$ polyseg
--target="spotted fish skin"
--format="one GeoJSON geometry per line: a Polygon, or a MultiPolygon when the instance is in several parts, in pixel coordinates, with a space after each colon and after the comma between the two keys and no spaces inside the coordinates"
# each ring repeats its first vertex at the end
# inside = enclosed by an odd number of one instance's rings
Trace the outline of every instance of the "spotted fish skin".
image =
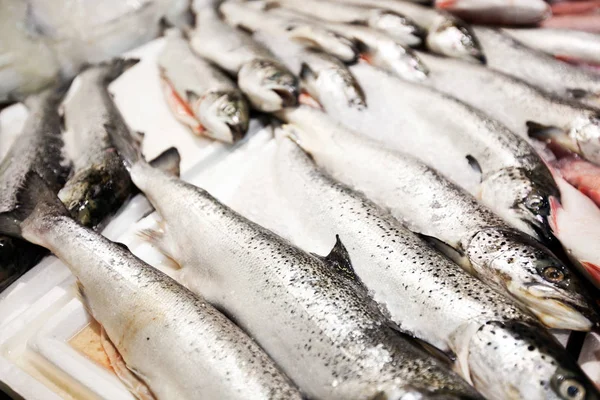
{"type": "Polygon", "coordinates": [[[510,394],[504,391],[510,386],[520,398],[541,399],[561,398],[559,391],[555,390],[550,381],[568,376],[564,371],[569,371],[576,379],[572,381],[573,387],[592,387],[590,382],[565,351],[531,315],[522,311],[513,303],[464,271],[404,227],[385,210],[375,205],[363,195],[337,182],[317,167],[299,147],[282,134],[277,134],[276,170],[277,188],[285,200],[285,208],[295,211],[300,224],[285,224],[289,226],[302,226],[290,234],[305,249],[324,251],[323,243],[329,243],[338,235],[348,251],[355,272],[375,300],[401,329],[445,351],[456,354],[456,367],[486,398],[511,399],[510,394]],[[505,370],[505,365],[517,363],[510,372],[505,370]]]}
{"type": "Polygon", "coordinates": [[[373,202],[388,209],[411,230],[434,239],[436,244],[458,263],[491,287],[512,298],[531,311],[549,327],[568,327],[588,331],[598,318],[592,301],[576,276],[549,251],[538,243],[507,225],[470,195],[436,171],[409,155],[390,151],[334,122],[322,112],[308,107],[301,107],[296,109],[286,109],[276,115],[297,127],[295,134],[300,145],[313,156],[316,162],[336,179],[366,194],[373,202]]]}
{"type": "Polygon", "coordinates": [[[222,204],[202,189],[165,175],[139,162],[134,164],[131,173],[133,181],[147,196],[165,221],[165,240],[172,256],[183,267],[178,279],[195,292],[200,293],[210,302],[226,312],[267,351],[282,368],[310,397],[336,399],[360,399],[382,396],[391,399],[425,398],[472,399],[481,398],[465,382],[392,328],[390,324],[369,299],[364,289],[318,257],[306,253],[264,228],[249,221],[222,204]]]}

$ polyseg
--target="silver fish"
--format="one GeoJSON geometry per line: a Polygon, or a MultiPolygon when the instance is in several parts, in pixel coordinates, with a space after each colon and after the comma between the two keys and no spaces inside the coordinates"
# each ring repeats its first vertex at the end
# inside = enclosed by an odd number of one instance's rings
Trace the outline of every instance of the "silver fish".
{"type": "Polygon", "coordinates": [[[480,46],[476,36],[468,25],[446,12],[407,1],[393,0],[332,0],[339,2],[387,9],[404,15],[412,20],[419,26],[427,32],[425,43],[430,51],[450,57],[459,58],[481,63],[485,63],[485,56],[480,46]]]}
{"type": "Polygon", "coordinates": [[[298,82],[295,76],[286,68],[265,48],[255,41],[246,33],[232,27],[221,21],[212,9],[204,9],[196,15],[196,25],[194,30],[190,32],[190,45],[196,53],[237,77],[238,86],[247,96],[253,106],[262,111],[269,112],[288,106],[296,105],[298,93],[298,82]]]}
{"type": "Polygon", "coordinates": [[[350,4],[344,4],[318,0],[277,0],[276,3],[284,7],[306,15],[331,22],[352,24],[354,25],[359,24],[383,31],[401,43],[408,46],[419,46],[422,42],[422,29],[404,15],[386,9],[362,7],[350,4]]]}
{"type": "MultiPolygon", "coordinates": [[[[384,33],[367,27],[355,25],[326,22],[318,22],[328,29],[336,32],[360,44],[362,52],[361,57],[370,63],[409,81],[419,81],[425,79],[428,72],[425,65],[421,62],[412,50],[404,46],[384,33]]],[[[280,15],[295,16],[301,17],[297,13],[284,9],[274,9],[268,12],[280,15]]]]}
{"type": "Polygon", "coordinates": [[[575,30],[546,28],[510,29],[506,28],[503,31],[525,45],[544,52],[562,60],[577,62],[586,62],[594,64],[600,64],[600,34],[575,30]]]}
{"type": "Polygon", "coordinates": [[[304,252],[271,232],[249,221],[222,204],[204,190],[158,171],[139,161],[132,161],[131,177],[155,206],[165,223],[164,234],[154,233],[154,239],[162,241],[160,247],[182,266],[179,279],[195,292],[201,293],[210,302],[226,312],[265,349],[299,387],[311,397],[333,399],[480,399],[475,391],[455,374],[395,330],[369,299],[366,292],[337,262],[346,256],[342,245],[338,246],[327,261],[304,252]]]}
{"type": "Polygon", "coordinates": [[[564,264],[545,248],[507,225],[463,190],[426,165],[405,154],[390,151],[370,140],[345,129],[319,111],[305,106],[295,109],[285,109],[278,113],[282,119],[299,127],[297,140],[304,149],[311,154],[315,161],[335,178],[363,192],[378,205],[389,208],[394,216],[404,222],[409,229],[436,240],[436,244],[459,264],[496,290],[512,298],[530,310],[548,327],[588,331],[598,319],[592,302],[577,278],[564,264]]]}
{"type": "Polygon", "coordinates": [[[547,221],[550,211],[549,200],[554,197],[559,198],[559,192],[549,170],[531,145],[525,140],[509,131],[506,127],[477,110],[454,98],[414,83],[396,79],[367,65],[356,65],[351,70],[371,100],[368,109],[360,111],[353,110],[324,93],[321,97],[322,106],[337,120],[361,133],[397,150],[413,154],[424,162],[440,171],[476,196],[513,226],[541,240],[550,242],[554,240],[547,221]]]}
{"type": "Polygon", "coordinates": [[[377,302],[403,330],[445,351],[456,354],[455,368],[486,397],[492,399],[571,399],[566,393],[576,391],[580,398],[599,398],[594,386],[560,345],[528,314],[524,313],[507,299],[464,271],[403,226],[388,213],[357,192],[336,182],[318,168],[300,148],[287,138],[295,136],[293,128],[285,127],[276,136],[276,183],[286,200],[286,208],[295,211],[303,227],[292,235],[303,243],[310,242],[307,248],[325,250],[315,243],[329,243],[336,237],[345,243],[354,271],[377,302]],[[512,364],[514,359],[518,363],[507,371],[506,364],[512,364]]]}
{"type": "Polygon", "coordinates": [[[423,83],[483,110],[493,118],[504,124],[514,132],[525,138],[529,138],[528,134],[543,139],[551,135],[556,139],[560,139],[564,146],[593,162],[600,163],[600,111],[546,93],[522,80],[482,66],[474,65],[460,61],[437,57],[423,53],[418,54],[431,70],[430,78],[423,83]]]}
{"type": "Polygon", "coordinates": [[[87,308],[103,329],[103,344],[114,370],[133,393],[140,399],[182,399],[209,398],[300,399],[301,395],[256,343],[217,310],[166,275],[143,262],[121,245],[112,242],[69,218],[67,210],[38,176],[29,174],[20,197],[21,207],[16,213],[0,215],[0,231],[18,235],[32,242],[48,248],[66,264],[77,278],[87,308]]]}
{"type": "Polygon", "coordinates": [[[355,62],[358,56],[358,51],[352,42],[340,35],[309,22],[292,18],[287,18],[281,15],[266,12],[244,2],[228,1],[221,4],[219,9],[225,20],[231,25],[240,27],[252,32],[261,31],[270,35],[287,37],[291,40],[300,42],[322,50],[337,57],[341,60],[347,62],[355,62]]]}
{"type": "Polygon", "coordinates": [[[487,57],[487,65],[491,68],[524,80],[544,90],[566,98],[575,99],[589,105],[600,106],[600,76],[557,60],[548,55],[530,48],[522,44],[508,35],[497,29],[478,26],[473,28],[478,37],[487,57]]]}
{"type": "Polygon", "coordinates": [[[164,86],[166,99],[176,117],[191,128],[194,133],[207,136],[228,143],[232,143],[242,138],[248,129],[249,119],[249,107],[242,94],[229,77],[215,67],[194,54],[180,31],[176,30],[169,30],[166,34],[166,42],[158,58],[158,63],[164,86]]]}
{"type": "Polygon", "coordinates": [[[543,0],[435,0],[435,7],[449,12],[467,21],[477,23],[493,25],[531,25],[539,23],[551,15],[551,10],[549,5],[543,0]]]}

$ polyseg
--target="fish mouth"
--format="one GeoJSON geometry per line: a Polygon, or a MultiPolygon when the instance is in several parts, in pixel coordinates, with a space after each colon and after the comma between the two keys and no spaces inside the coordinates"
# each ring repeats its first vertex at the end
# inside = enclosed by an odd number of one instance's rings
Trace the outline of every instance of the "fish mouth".
{"type": "Polygon", "coordinates": [[[531,284],[521,287],[509,284],[508,287],[509,292],[526,305],[529,310],[548,327],[556,329],[565,329],[579,331],[590,331],[594,323],[588,316],[594,315],[593,311],[586,305],[581,302],[568,297],[553,289],[543,285],[535,284],[531,284]]]}
{"type": "Polygon", "coordinates": [[[273,88],[272,91],[274,93],[280,98],[282,108],[296,106],[298,101],[298,95],[299,95],[297,87],[291,86],[287,86],[285,87],[273,88]]]}

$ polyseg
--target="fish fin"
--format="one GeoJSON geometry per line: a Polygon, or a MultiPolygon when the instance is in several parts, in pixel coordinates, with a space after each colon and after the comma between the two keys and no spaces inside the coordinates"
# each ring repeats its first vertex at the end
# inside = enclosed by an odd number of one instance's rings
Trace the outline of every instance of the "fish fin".
{"type": "Polygon", "coordinates": [[[574,89],[567,89],[567,92],[572,98],[577,99],[582,99],[588,97],[589,97],[590,93],[586,90],[577,88],[572,88],[574,89]]]}
{"type": "Polygon", "coordinates": [[[42,217],[64,215],[69,215],[64,205],[41,177],[36,172],[31,172],[26,175],[23,183],[17,192],[17,206],[11,211],[5,212],[0,214],[0,233],[10,236],[22,237],[22,229],[27,223],[28,218],[33,214],[42,217]]]}
{"type": "Polygon", "coordinates": [[[350,255],[340,239],[339,235],[336,235],[336,242],[328,255],[324,257],[320,257],[323,261],[330,265],[334,267],[334,269],[353,281],[359,281],[359,279],[355,272],[350,259],[350,255]]]}
{"type": "Polygon", "coordinates": [[[177,120],[191,129],[196,133],[202,133],[203,128],[199,120],[197,119],[192,110],[189,103],[179,95],[170,81],[163,76],[161,80],[162,87],[166,102],[173,115],[177,120]]]}
{"type": "Polygon", "coordinates": [[[470,262],[463,252],[457,249],[449,244],[444,242],[437,238],[418,232],[413,232],[424,240],[429,243],[452,261],[461,266],[465,269],[471,273],[473,272],[470,262]]]}
{"type": "Polygon", "coordinates": [[[156,398],[146,383],[133,371],[127,366],[125,361],[106,333],[105,329],[101,326],[101,333],[100,338],[103,349],[109,360],[111,367],[117,376],[124,384],[130,392],[134,394],[137,399],[142,400],[155,400],[156,398]]]}
{"type": "Polygon", "coordinates": [[[169,238],[168,238],[164,223],[161,221],[158,228],[148,228],[140,230],[138,234],[142,239],[148,242],[155,247],[176,266],[179,267],[179,265],[173,255],[172,247],[169,242],[169,238]]]}
{"type": "Polygon", "coordinates": [[[314,72],[307,63],[303,62],[302,62],[299,74],[299,77],[303,80],[310,78],[312,79],[316,78],[316,77],[314,72]]]}
{"type": "Polygon", "coordinates": [[[552,126],[541,124],[537,122],[533,121],[526,121],[526,126],[528,130],[528,136],[532,138],[544,141],[549,131],[558,129],[552,126]]]}
{"type": "Polygon", "coordinates": [[[197,93],[191,90],[186,90],[185,93],[187,99],[189,104],[195,103],[200,97],[197,93]]]}
{"type": "Polygon", "coordinates": [[[313,97],[310,94],[303,90],[299,95],[298,98],[298,102],[299,104],[308,106],[317,109],[323,110],[323,109],[320,103],[313,97]]]}
{"type": "Polygon", "coordinates": [[[150,165],[174,176],[180,176],[180,165],[181,157],[179,151],[174,147],[170,147],[157,156],[157,157],[150,161],[150,165]]]}
{"type": "Polygon", "coordinates": [[[129,170],[136,163],[144,160],[141,151],[140,142],[136,138],[134,133],[130,133],[130,135],[122,135],[113,123],[109,122],[104,124],[104,128],[109,136],[125,166],[129,170]],[[134,137],[134,141],[130,139],[134,137]]]}
{"type": "Polygon", "coordinates": [[[482,170],[480,165],[476,158],[471,155],[467,155],[466,158],[469,165],[472,169],[480,175],[482,175],[482,170]]]}
{"type": "Polygon", "coordinates": [[[86,71],[93,71],[98,74],[103,83],[107,84],[113,81],[129,69],[139,63],[140,59],[132,58],[114,58],[110,60],[96,64],[90,64],[84,65],[83,70],[86,71]]]}

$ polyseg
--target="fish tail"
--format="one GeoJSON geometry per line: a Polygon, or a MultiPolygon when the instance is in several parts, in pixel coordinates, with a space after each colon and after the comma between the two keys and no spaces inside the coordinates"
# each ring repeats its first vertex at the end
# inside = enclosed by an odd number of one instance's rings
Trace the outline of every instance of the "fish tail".
{"type": "Polygon", "coordinates": [[[31,172],[26,175],[24,182],[19,189],[17,193],[17,206],[11,211],[0,214],[0,233],[10,236],[18,237],[22,237],[23,228],[30,224],[30,220],[35,222],[48,221],[48,217],[68,215],[68,212],[63,204],[42,178],[36,172],[31,172]]]}
{"type": "Polygon", "coordinates": [[[170,147],[155,158],[149,162],[151,166],[157,168],[174,176],[180,176],[180,165],[181,157],[179,151],[174,147],[170,147]]]}
{"type": "Polygon", "coordinates": [[[141,60],[134,58],[114,58],[111,60],[96,64],[92,64],[84,66],[84,74],[96,74],[103,83],[107,85],[116,79],[127,70],[137,64],[141,60]]]}

